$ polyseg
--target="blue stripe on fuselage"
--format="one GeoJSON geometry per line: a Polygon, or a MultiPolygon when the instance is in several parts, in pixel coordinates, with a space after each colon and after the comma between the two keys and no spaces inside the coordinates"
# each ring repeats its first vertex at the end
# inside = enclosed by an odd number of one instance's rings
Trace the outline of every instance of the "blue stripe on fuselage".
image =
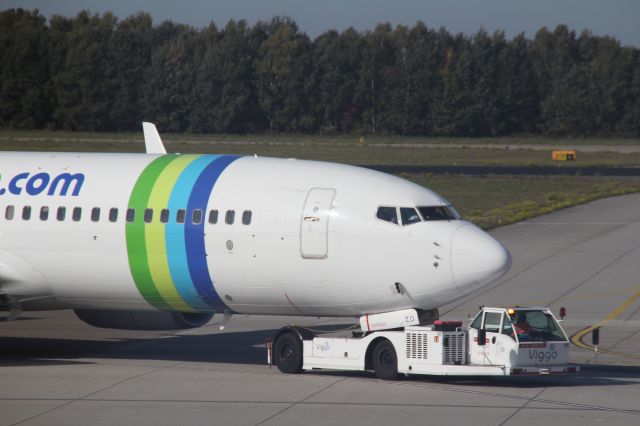
{"type": "Polygon", "coordinates": [[[186,223],[190,222],[191,218],[189,214],[185,214],[185,223],[177,223],[175,217],[179,209],[186,209],[194,186],[202,172],[220,156],[216,155],[205,155],[195,160],[181,173],[172,190],[168,205],[172,218],[166,225],[166,248],[170,272],[178,292],[189,305],[196,309],[209,310],[213,307],[200,295],[195,286],[190,273],[187,255],[185,235],[186,229],[186,223]]]}
{"type": "Polygon", "coordinates": [[[202,172],[193,186],[187,207],[187,221],[185,229],[186,257],[191,278],[199,295],[211,306],[218,310],[228,309],[216,291],[208,267],[205,247],[204,232],[207,204],[217,180],[226,167],[238,158],[238,156],[222,156],[210,163],[202,172]],[[201,223],[195,224],[190,220],[195,209],[201,209],[203,213],[201,223]]]}

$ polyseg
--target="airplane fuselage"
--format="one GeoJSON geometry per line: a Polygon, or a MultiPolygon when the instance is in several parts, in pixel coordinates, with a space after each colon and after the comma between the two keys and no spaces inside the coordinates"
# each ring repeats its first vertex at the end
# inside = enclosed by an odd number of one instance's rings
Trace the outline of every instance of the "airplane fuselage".
{"type": "Polygon", "coordinates": [[[249,314],[351,316],[410,308],[431,309],[449,303],[493,281],[506,272],[511,260],[503,246],[478,228],[456,217],[432,220],[415,207],[450,209],[448,202],[434,192],[400,178],[353,166],[300,160],[216,155],[5,153],[0,154],[0,294],[9,294],[22,302],[26,309],[72,308],[77,309],[158,310],[186,312],[232,312],[249,314]]]}

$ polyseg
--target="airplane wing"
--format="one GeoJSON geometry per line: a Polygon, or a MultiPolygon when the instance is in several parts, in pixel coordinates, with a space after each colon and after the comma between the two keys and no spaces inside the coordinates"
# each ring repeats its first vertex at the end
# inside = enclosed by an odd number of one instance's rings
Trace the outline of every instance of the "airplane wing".
{"type": "Polygon", "coordinates": [[[22,301],[46,298],[52,296],[51,290],[44,276],[31,265],[23,259],[5,250],[0,250],[0,310],[9,310],[9,317],[5,320],[10,321],[19,317],[22,311],[22,301]]]}

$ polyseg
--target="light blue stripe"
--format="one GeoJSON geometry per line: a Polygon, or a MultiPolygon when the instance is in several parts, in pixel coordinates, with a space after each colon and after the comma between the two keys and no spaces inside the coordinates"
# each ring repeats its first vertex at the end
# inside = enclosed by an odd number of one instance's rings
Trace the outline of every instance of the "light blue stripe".
{"type": "MultiPolygon", "coordinates": [[[[221,155],[205,155],[195,160],[182,172],[175,185],[170,196],[168,208],[170,209],[171,219],[166,225],[166,247],[170,272],[178,292],[188,304],[197,309],[210,310],[211,306],[200,298],[194,284],[190,274],[187,256],[185,236],[185,224],[177,224],[175,219],[178,209],[187,209],[190,196],[196,182],[201,173],[205,170],[210,163],[221,155]]],[[[187,214],[186,220],[190,220],[187,214]]]]}

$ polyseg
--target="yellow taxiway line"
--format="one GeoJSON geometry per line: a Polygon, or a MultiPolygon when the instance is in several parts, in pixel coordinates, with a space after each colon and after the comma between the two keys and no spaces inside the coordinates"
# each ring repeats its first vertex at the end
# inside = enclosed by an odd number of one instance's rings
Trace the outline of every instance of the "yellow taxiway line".
{"type": "MultiPolygon", "coordinates": [[[[639,290],[614,310],[604,319],[598,323],[585,328],[579,331],[572,336],[571,337],[571,341],[574,345],[583,349],[593,351],[594,347],[583,342],[583,338],[594,330],[602,327],[617,317],[629,308],[636,300],[640,299],[640,292],[639,290]]],[[[603,349],[599,352],[630,358],[640,359],[640,355],[630,354],[603,349]]]]}

